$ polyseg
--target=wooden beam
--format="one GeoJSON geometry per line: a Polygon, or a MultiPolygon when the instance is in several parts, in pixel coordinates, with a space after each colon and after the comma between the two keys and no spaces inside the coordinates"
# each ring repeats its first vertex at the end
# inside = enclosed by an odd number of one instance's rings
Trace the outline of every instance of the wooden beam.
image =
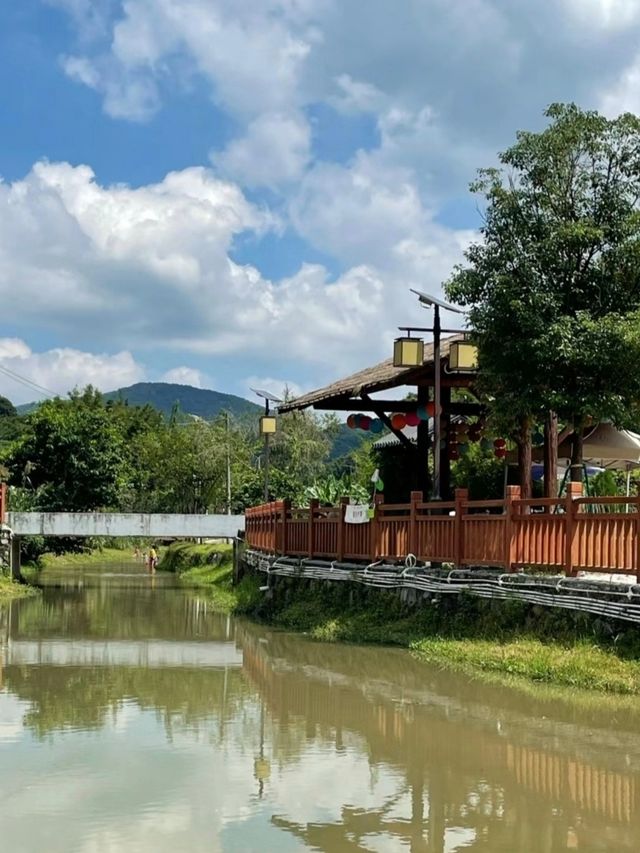
{"type": "MultiPolygon", "coordinates": [[[[382,412],[378,412],[379,417],[385,425],[399,440],[402,445],[409,448],[413,451],[415,451],[416,447],[406,435],[400,430],[395,429],[392,424],[391,421],[385,413],[381,411],[382,412]]],[[[364,402],[370,405],[373,402],[364,395],[363,394],[364,402]]]]}
{"type": "MultiPolygon", "coordinates": [[[[420,403],[415,401],[399,400],[383,400],[359,399],[324,401],[312,405],[314,409],[325,411],[371,411],[375,413],[384,412],[410,412],[415,410],[420,403]]],[[[442,408],[445,413],[460,415],[480,416],[486,413],[486,406],[479,403],[467,402],[452,402],[442,408]]],[[[428,391],[425,385],[424,390],[428,391]]],[[[422,390],[422,385],[418,390],[422,390]]]]}

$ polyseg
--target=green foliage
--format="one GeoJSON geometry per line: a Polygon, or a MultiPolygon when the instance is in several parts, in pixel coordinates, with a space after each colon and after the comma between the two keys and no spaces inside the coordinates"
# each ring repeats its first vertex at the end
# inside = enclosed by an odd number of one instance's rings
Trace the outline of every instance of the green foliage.
{"type": "Polygon", "coordinates": [[[360,504],[366,504],[371,498],[371,490],[367,490],[363,485],[352,481],[348,476],[338,477],[330,475],[322,479],[317,480],[310,486],[305,489],[303,499],[306,504],[310,500],[315,499],[325,506],[335,506],[342,497],[348,497],[360,504]]]}
{"type": "Polygon", "coordinates": [[[496,416],[506,424],[552,409],[563,419],[580,427],[588,417],[610,419],[623,426],[637,417],[640,381],[640,119],[628,113],[612,120],[572,105],[554,104],[545,112],[551,124],[541,133],[519,132],[516,143],[500,156],[501,168],[482,170],[472,190],[485,197],[485,214],[481,240],[467,249],[465,266],[458,268],[446,287],[448,297],[470,308],[469,317],[479,345],[479,363],[482,388],[493,397],[496,416]]]}
{"type": "Polygon", "coordinates": [[[106,410],[100,394],[89,386],[83,393],[72,393],[69,400],[54,399],[44,403],[29,417],[29,431],[14,447],[6,461],[12,472],[12,483],[36,490],[40,507],[50,510],[90,510],[116,505],[122,474],[122,460],[124,453],[124,439],[106,410]]]}
{"type": "Polygon", "coordinates": [[[15,417],[17,414],[17,410],[8,398],[0,395],[0,420],[9,417],[15,417]]]}
{"type": "Polygon", "coordinates": [[[496,458],[492,450],[482,450],[480,443],[470,444],[468,452],[452,465],[452,481],[454,486],[460,488],[468,488],[470,500],[481,500],[498,499],[502,497],[504,492],[504,462],[496,458]]]}

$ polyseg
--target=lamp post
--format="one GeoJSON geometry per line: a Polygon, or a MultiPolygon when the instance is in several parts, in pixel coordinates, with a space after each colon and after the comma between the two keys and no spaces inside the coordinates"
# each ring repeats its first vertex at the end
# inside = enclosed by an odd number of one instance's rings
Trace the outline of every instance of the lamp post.
{"type": "Polygon", "coordinates": [[[265,390],[251,389],[256,395],[265,400],[265,410],[264,414],[260,419],[260,432],[264,437],[265,452],[264,465],[264,498],[265,504],[269,499],[269,474],[270,452],[270,437],[276,433],[277,429],[277,421],[275,416],[270,413],[270,403],[282,403],[281,399],[276,397],[265,390]]]}
{"type": "Polygon", "coordinates": [[[417,295],[422,306],[434,310],[434,320],[432,328],[400,327],[401,331],[407,331],[407,336],[396,339],[394,343],[394,366],[403,367],[415,367],[422,366],[424,359],[423,341],[419,342],[423,347],[415,346],[418,342],[411,336],[411,332],[429,332],[433,333],[434,371],[435,375],[434,388],[434,458],[433,495],[434,499],[440,499],[441,495],[440,469],[441,410],[441,337],[443,330],[441,324],[440,310],[445,310],[455,314],[464,315],[463,309],[445,302],[425,293],[411,289],[417,295]]]}

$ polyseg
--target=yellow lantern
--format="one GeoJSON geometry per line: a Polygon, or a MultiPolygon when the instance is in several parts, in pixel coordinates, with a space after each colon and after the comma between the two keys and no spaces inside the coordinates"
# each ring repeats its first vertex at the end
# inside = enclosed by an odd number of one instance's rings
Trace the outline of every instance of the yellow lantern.
{"type": "Polygon", "coordinates": [[[422,366],[424,362],[424,341],[419,338],[413,338],[406,336],[397,338],[394,343],[394,348],[393,365],[396,367],[413,367],[422,366]]]}
{"type": "Polygon", "coordinates": [[[458,341],[451,344],[449,352],[449,368],[453,370],[466,371],[473,371],[477,370],[478,364],[478,355],[477,348],[473,343],[466,341],[458,341]]]}
{"type": "Polygon", "coordinates": [[[260,433],[263,435],[272,435],[276,433],[277,429],[277,422],[275,417],[271,415],[265,415],[260,418],[260,433]]]}

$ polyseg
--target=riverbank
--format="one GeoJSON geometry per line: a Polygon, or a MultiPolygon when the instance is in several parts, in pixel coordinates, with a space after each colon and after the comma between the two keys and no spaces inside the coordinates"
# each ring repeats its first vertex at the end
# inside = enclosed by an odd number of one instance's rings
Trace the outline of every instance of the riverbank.
{"type": "Polygon", "coordinates": [[[0,606],[13,600],[30,596],[36,594],[37,590],[27,584],[22,584],[15,582],[5,576],[0,576],[0,606]]]}
{"type": "Polygon", "coordinates": [[[214,605],[228,612],[242,613],[284,629],[300,632],[321,641],[393,645],[406,648],[423,661],[446,667],[497,675],[523,678],[533,682],[632,696],[640,696],[640,631],[619,622],[616,626],[588,615],[536,607],[515,601],[488,601],[466,595],[445,597],[433,604],[409,607],[394,594],[349,584],[270,577],[270,591],[260,591],[261,578],[246,576],[237,588],[232,586],[231,549],[224,546],[193,546],[182,542],[177,553],[168,561],[186,584],[204,589],[214,605]]]}

